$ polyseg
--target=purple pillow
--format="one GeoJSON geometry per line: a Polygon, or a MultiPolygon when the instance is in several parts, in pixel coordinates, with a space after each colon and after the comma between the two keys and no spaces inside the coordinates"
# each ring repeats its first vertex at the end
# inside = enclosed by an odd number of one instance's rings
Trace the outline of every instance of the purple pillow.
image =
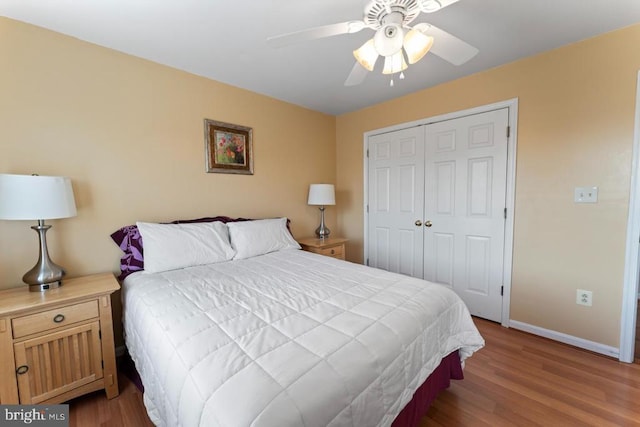
{"type": "MultiPolygon", "coordinates": [[[[125,254],[121,257],[120,267],[121,273],[117,278],[122,280],[132,273],[144,269],[143,248],[142,238],[136,225],[129,225],[121,228],[110,235],[112,239],[125,254]]],[[[241,218],[232,218],[224,216],[219,216],[215,217],[208,217],[196,219],[172,221],[171,224],[212,222],[217,221],[225,223],[231,222],[248,221],[251,219],[241,218]]],[[[289,225],[289,220],[286,224],[289,225]]]]}
{"type": "Polygon", "coordinates": [[[120,261],[120,269],[121,273],[118,277],[119,280],[122,280],[135,271],[143,270],[144,265],[143,260],[143,254],[142,239],[140,234],[136,225],[131,225],[123,227],[111,234],[112,239],[124,253],[120,261]]]}

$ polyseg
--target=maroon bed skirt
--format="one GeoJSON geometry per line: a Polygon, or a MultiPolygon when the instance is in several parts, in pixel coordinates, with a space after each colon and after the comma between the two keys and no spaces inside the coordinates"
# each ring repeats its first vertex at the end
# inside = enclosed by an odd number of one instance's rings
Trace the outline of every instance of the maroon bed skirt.
{"type": "Polygon", "coordinates": [[[418,426],[421,419],[427,412],[430,405],[437,396],[439,392],[449,387],[451,379],[463,379],[463,373],[458,351],[455,351],[444,358],[438,367],[434,370],[423,384],[415,392],[412,399],[402,411],[398,415],[392,424],[392,427],[413,427],[418,426]]]}
{"type": "MultiPolygon", "coordinates": [[[[414,427],[418,426],[421,419],[427,412],[430,405],[437,396],[439,392],[449,387],[451,379],[463,379],[463,372],[459,357],[458,351],[454,351],[443,359],[436,369],[432,372],[424,383],[415,392],[412,399],[398,415],[392,424],[392,427],[414,427]]],[[[141,392],[145,390],[133,363],[127,353],[126,356],[119,365],[119,369],[123,371],[141,392]]]]}

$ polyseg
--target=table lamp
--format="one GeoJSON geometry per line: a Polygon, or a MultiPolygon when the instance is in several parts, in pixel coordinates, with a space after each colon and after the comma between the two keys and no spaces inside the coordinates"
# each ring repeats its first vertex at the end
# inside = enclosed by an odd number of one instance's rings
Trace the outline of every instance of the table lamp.
{"type": "Polygon", "coordinates": [[[308,205],[318,205],[321,213],[321,219],[319,227],[315,230],[315,234],[320,238],[325,238],[329,236],[330,230],[325,226],[324,211],[326,205],[335,205],[335,194],[334,185],[330,184],[311,184],[309,190],[308,201],[308,205]]]}
{"type": "Polygon", "coordinates": [[[65,274],[64,269],[51,261],[47,250],[46,233],[52,225],[45,225],[45,219],[55,219],[73,217],[77,214],[73,192],[70,179],[65,177],[29,175],[22,175],[0,174],[0,219],[9,220],[37,220],[38,225],[30,227],[39,235],[39,256],[37,264],[23,276],[23,281],[28,284],[30,291],[42,291],[55,288],[62,285],[62,278],[65,274]]]}

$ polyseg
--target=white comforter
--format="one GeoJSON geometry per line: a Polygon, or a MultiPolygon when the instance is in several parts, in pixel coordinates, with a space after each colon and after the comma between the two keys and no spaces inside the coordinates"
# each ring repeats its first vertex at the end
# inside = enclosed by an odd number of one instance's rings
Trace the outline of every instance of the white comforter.
{"type": "Polygon", "coordinates": [[[152,421],[161,426],[388,426],[444,356],[458,349],[463,360],[484,345],[464,303],[448,288],[428,282],[297,250],[287,250],[253,258],[159,273],[135,273],[126,279],[123,287],[124,317],[126,344],[145,386],[144,401],[152,421]]]}

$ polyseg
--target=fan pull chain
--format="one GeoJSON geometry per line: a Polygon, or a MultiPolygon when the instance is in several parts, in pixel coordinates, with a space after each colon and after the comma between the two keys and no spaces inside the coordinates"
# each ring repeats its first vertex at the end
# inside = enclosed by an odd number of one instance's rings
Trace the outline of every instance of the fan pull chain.
{"type": "MultiPolygon", "coordinates": [[[[405,76],[403,72],[400,72],[399,79],[401,80],[405,79],[405,76]]],[[[390,76],[392,76],[390,82],[390,87],[394,87],[394,85],[393,74],[390,76]]]]}

